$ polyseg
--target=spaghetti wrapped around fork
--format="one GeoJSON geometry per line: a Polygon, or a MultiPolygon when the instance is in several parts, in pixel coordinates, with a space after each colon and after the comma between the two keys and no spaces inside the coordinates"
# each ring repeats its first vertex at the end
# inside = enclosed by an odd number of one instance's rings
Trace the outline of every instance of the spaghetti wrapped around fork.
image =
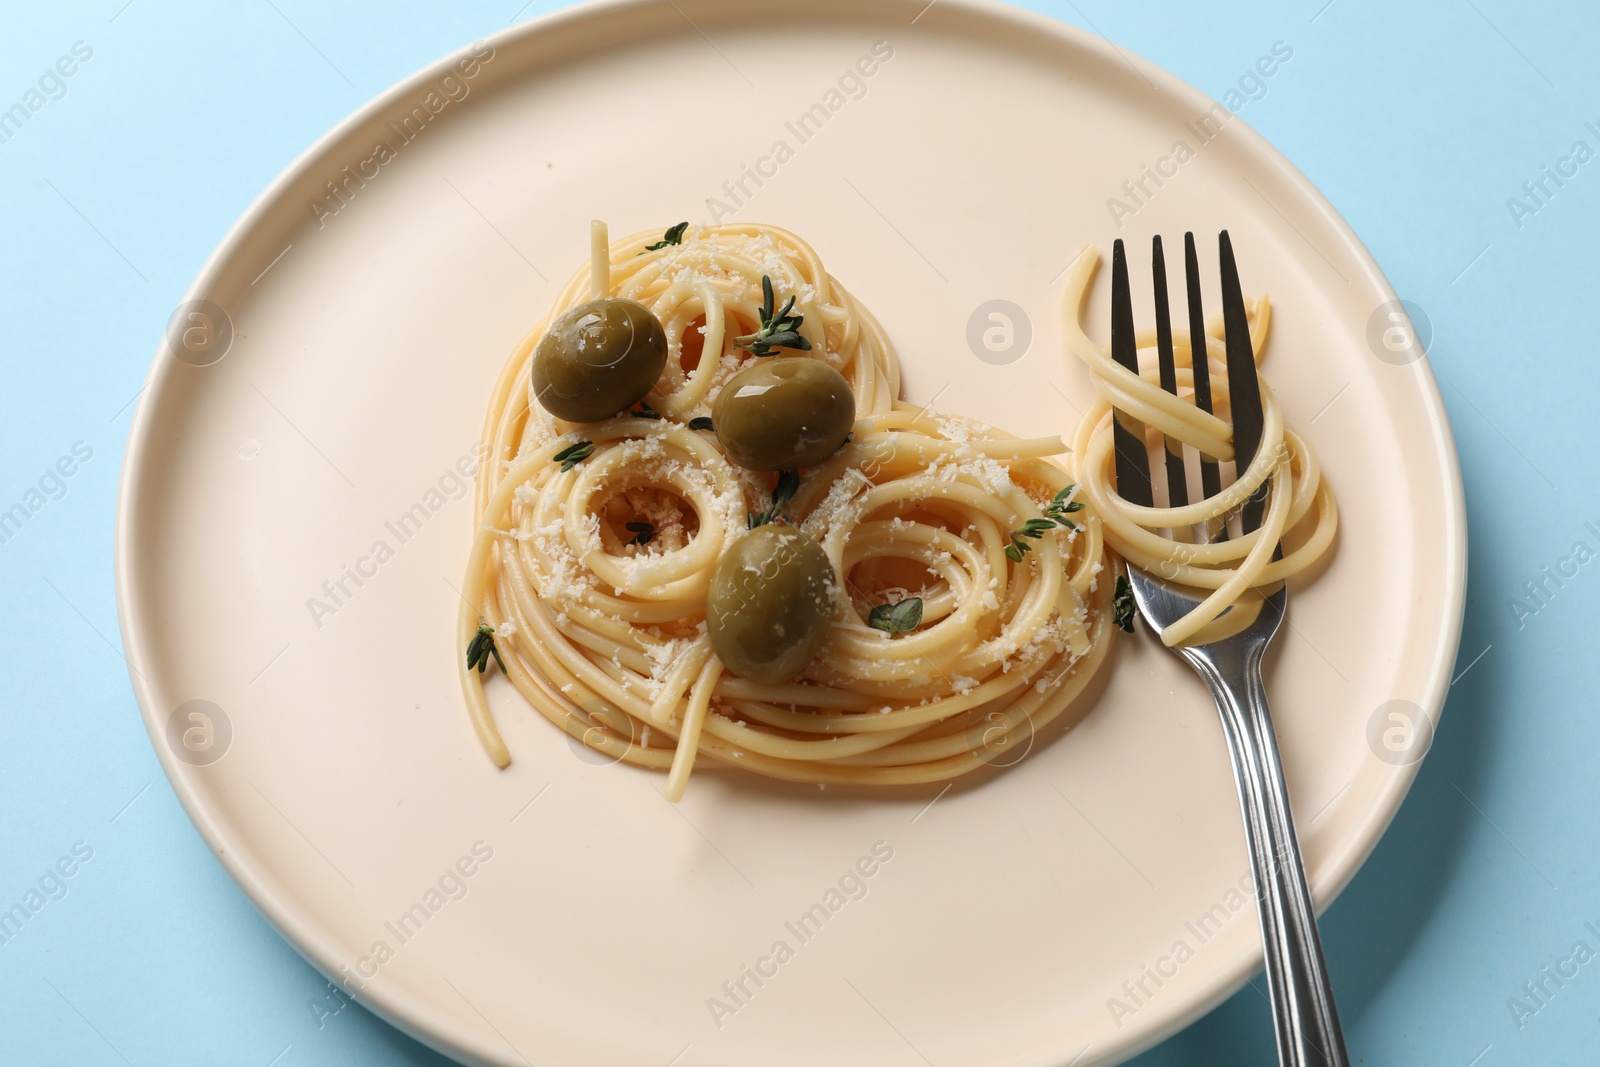
{"type": "MultiPolygon", "coordinates": [[[[1207,318],[1205,351],[1199,357],[1208,360],[1214,415],[1193,403],[1193,352],[1188,336],[1173,336],[1178,395],[1163,390],[1155,361],[1156,331],[1138,331],[1139,373],[1123,367],[1083,330],[1083,310],[1100,263],[1099,250],[1086,245],[1068,276],[1065,299],[1066,332],[1074,354],[1085,364],[1100,397],[1079,423],[1073,443],[1082,495],[1102,520],[1106,543],[1130,565],[1208,594],[1196,609],[1161,633],[1166,645],[1205,641],[1219,617],[1232,606],[1314,565],[1331,547],[1337,528],[1337,506],[1312,447],[1285,423],[1282,408],[1268,382],[1258,373],[1263,409],[1263,436],[1252,462],[1215,496],[1174,507],[1136,505],[1117,494],[1113,472],[1113,408],[1145,426],[1147,450],[1159,450],[1177,441],[1230,468],[1235,460],[1222,315],[1207,318]],[[1183,535],[1193,528],[1218,530],[1264,484],[1267,488],[1265,512],[1259,529],[1202,544],[1183,535]]],[[[1252,349],[1258,365],[1267,351],[1272,308],[1266,295],[1246,302],[1252,349]]]]}

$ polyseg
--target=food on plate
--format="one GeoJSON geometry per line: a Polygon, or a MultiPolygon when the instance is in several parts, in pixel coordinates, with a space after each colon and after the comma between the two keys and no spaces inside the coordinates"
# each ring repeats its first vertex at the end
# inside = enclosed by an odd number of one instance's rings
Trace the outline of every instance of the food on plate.
{"type": "Polygon", "coordinates": [[[491,458],[481,466],[458,636],[463,689],[479,737],[497,765],[511,761],[483,686],[492,661],[531,707],[587,747],[620,761],[668,771],[664,793],[677,800],[698,759],[797,782],[895,785],[945,780],[1026,754],[1036,731],[1068,714],[1107,656],[1113,618],[1100,519],[1059,459],[1067,451],[1058,437],[1018,439],[982,423],[901,402],[899,361],[884,330],[796,234],[767,225],[676,226],[612,241],[596,223],[589,259],[507,361],[491,395],[484,434],[491,458]]]}

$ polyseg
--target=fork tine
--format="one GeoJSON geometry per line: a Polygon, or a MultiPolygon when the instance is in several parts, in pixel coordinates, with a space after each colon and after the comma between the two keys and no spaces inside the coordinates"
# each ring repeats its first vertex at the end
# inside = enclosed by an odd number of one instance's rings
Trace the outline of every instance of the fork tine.
{"type": "MultiPolygon", "coordinates": [[[[1161,236],[1155,235],[1152,244],[1152,264],[1157,334],[1158,361],[1161,387],[1174,397],[1178,393],[1173,349],[1166,267],[1161,236]]],[[[1169,506],[1182,506],[1188,502],[1184,447],[1180,440],[1164,435],[1163,464],[1165,469],[1168,490],[1169,506]]]]}
{"type": "MultiPolygon", "coordinates": [[[[1153,506],[1151,475],[1142,422],[1119,410],[1113,410],[1113,438],[1116,486],[1119,495],[1132,504],[1148,507],[1153,506]]],[[[1128,370],[1138,374],[1137,345],[1131,307],[1131,297],[1124,244],[1120,238],[1114,242],[1113,259],[1111,332],[1111,353],[1114,360],[1128,370]]]]}
{"type": "MultiPolygon", "coordinates": [[[[1219,233],[1219,241],[1228,383],[1234,436],[1236,470],[1241,474],[1254,459],[1260,446],[1264,417],[1258,377],[1249,332],[1249,326],[1233,250],[1228,232],[1224,230],[1219,233]]],[[[1265,507],[1268,486],[1264,485],[1245,503],[1242,513],[1242,531],[1247,533],[1259,528],[1265,507]]]]}
{"type": "MultiPolygon", "coordinates": [[[[1205,413],[1213,413],[1213,406],[1199,265],[1193,233],[1188,231],[1185,235],[1185,263],[1194,399],[1196,406],[1205,413]]],[[[1220,470],[1215,459],[1201,455],[1200,462],[1202,491],[1207,500],[1221,494],[1220,470]]],[[[1222,526],[1214,532],[1215,539],[1220,540],[1227,536],[1226,526],[1222,526]]]]}

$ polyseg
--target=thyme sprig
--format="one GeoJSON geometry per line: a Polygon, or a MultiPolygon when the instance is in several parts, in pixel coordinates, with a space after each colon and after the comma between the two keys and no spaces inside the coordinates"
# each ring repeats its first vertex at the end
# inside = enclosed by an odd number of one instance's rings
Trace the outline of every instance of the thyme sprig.
{"type": "MultiPolygon", "coordinates": [[[[655,251],[669,246],[681,244],[682,239],[689,223],[685,221],[668,228],[665,232],[662,240],[645,246],[645,251],[655,251]]],[[[640,255],[645,254],[641,251],[640,255]]]]}
{"type": "Polygon", "coordinates": [[[777,482],[772,492],[769,508],[765,511],[748,513],[748,528],[752,529],[785,518],[783,511],[798,490],[800,478],[798,470],[786,470],[779,473],[777,482]]]}
{"type": "Polygon", "coordinates": [[[1050,503],[1044,509],[1044,515],[1052,519],[1059,525],[1071,530],[1077,530],[1076,524],[1064,516],[1084,510],[1085,506],[1082,502],[1070,499],[1077,489],[1076,484],[1069,484],[1055,495],[1050,503]]]}
{"type": "Polygon", "coordinates": [[[762,275],[763,306],[759,314],[761,327],[757,332],[736,338],[735,344],[758,357],[774,356],[780,347],[804,351],[812,349],[811,343],[798,332],[803,322],[803,316],[792,314],[796,298],[794,294],[790,295],[780,310],[775,313],[775,295],[770,277],[762,275]]]}
{"type": "Polygon", "coordinates": [[[1070,484],[1057,493],[1043,509],[1044,518],[1026,520],[1022,527],[1009,535],[1010,542],[1004,552],[1013,563],[1021,563],[1025,554],[1033,550],[1030,541],[1039,539],[1059,526],[1071,530],[1077,530],[1077,525],[1066,515],[1084,510],[1083,503],[1070,499],[1078,486],[1070,484]]]}
{"type": "Polygon", "coordinates": [[[1057,528],[1053,519],[1028,519],[1020,529],[1010,532],[1010,542],[1005,549],[1005,554],[1013,563],[1022,563],[1025,554],[1032,550],[1032,545],[1027,541],[1040,539],[1045,533],[1057,528]]]}
{"type": "Polygon", "coordinates": [[[501,672],[505,673],[505,665],[495,644],[495,629],[486,623],[481,623],[467,648],[467,657],[466,664],[469,671],[476,668],[480,674],[485,672],[490,656],[499,665],[501,672]]]}
{"type": "Polygon", "coordinates": [[[628,543],[634,545],[647,545],[655,538],[656,531],[652,523],[645,521],[631,521],[624,524],[625,528],[636,535],[628,543]]]}

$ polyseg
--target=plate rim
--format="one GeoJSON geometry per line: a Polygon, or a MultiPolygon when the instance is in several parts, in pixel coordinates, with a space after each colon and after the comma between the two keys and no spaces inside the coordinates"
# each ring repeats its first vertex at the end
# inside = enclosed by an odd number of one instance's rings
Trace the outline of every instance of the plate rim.
{"type": "MultiPolygon", "coordinates": [[[[114,581],[119,629],[130,681],[153,750],[186,815],[228,875],[280,937],[325,977],[340,973],[339,955],[299,915],[292,902],[274,895],[266,878],[232,848],[232,828],[215,819],[196,788],[197,778],[158,740],[164,730],[149,683],[136,666],[144,643],[134,621],[146,612],[136,592],[134,558],[139,535],[139,500],[129,491],[140,479],[154,432],[153,403],[177,369],[163,338],[156,348],[131,424],[119,475],[114,531],[114,581]]],[[[439,77],[480,43],[504,48],[540,34],[581,30],[581,24],[669,6],[684,15],[676,0],[586,0],[485,35],[415,70],[362,103],[307,146],[249,203],[204,261],[179,304],[204,298],[252,233],[278,209],[278,200],[351,132],[439,77]]],[[[1467,571],[1467,522],[1460,460],[1438,383],[1426,354],[1410,366],[1426,413],[1430,460],[1440,464],[1444,527],[1442,600],[1446,616],[1430,651],[1419,703],[1437,734],[1464,624],[1467,571]]],[[[1166,68],[1104,37],[1052,17],[993,0],[938,0],[942,6],[1022,34],[1033,33],[1136,70],[1161,94],[1204,112],[1219,103],[1166,68]]],[[[443,1054],[466,1063],[509,1067],[516,1061],[474,1031],[456,1028],[427,1001],[373,982],[353,998],[390,1025],[443,1054]]],[[[1262,963],[1255,951],[1232,965],[1220,964],[1211,979],[1133,1026],[1126,1039],[1092,1063],[1120,1063],[1171,1037],[1233,995],[1262,963]]],[[[1236,149],[1276,175],[1339,236],[1373,288],[1391,301],[1399,298],[1360,236],[1303,172],[1235,112],[1236,149]]],[[[1374,795],[1374,812],[1354,836],[1323,859],[1315,885],[1318,913],[1324,912],[1355,876],[1390,827],[1425,759],[1394,769],[1374,795]]],[[[818,16],[863,21],[934,6],[917,0],[826,0],[818,16]]],[[[722,20],[754,23],[775,16],[724,0],[697,0],[695,6],[713,6],[722,20]]],[[[1060,1067],[1061,1060],[1049,1055],[1026,1067],[1060,1067]]]]}

